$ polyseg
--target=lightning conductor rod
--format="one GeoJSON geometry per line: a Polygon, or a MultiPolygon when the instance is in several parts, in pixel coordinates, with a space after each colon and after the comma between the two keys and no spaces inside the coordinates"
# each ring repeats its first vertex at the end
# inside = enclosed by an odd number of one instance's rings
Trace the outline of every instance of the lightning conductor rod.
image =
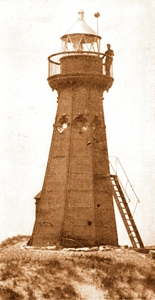
{"type": "Polygon", "coordinates": [[[98,18],[100,17],[100,13],[98,12],[97,12],[93,15],[96,17],[97,21],[97,35],[99,33],[98,22],[98,18]]]}

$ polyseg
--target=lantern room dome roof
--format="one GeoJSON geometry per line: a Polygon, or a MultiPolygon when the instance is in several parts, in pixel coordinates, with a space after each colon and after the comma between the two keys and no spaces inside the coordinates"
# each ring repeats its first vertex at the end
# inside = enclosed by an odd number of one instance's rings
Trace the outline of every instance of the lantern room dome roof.
{"type": "Polygon", "coordinates": [[[90,35],[97,36],[95,37],[102,38],[85,22],[84,17],[84,13],[83,11],[79,11],[78,14],[78,19],[69,30],[68,30],[66,34],[61,37],[61,39],[62,39],[69,35],[75,35],[79,34],[90,35]]]}

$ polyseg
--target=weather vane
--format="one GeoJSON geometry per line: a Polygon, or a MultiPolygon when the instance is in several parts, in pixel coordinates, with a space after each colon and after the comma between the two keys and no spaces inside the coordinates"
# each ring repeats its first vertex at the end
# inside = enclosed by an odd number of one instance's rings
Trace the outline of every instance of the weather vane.
{"type": "Polygon", "coordinates": [[[97,35],[99,31],[98,26],[98,18],[100,17],[100,13],[98,12],[97,11],[94,15],[97,19],[97,35]]]}

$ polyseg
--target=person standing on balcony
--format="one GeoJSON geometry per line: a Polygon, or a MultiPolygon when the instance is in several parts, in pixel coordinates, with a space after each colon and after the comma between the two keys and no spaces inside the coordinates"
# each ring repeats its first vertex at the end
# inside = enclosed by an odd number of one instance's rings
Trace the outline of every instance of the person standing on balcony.
{"type": "Polygon", "coordinates": [[[104,54],[103,58],[106,57],[105,61],[106,71],[106,75],[109,76],[110,76],[110,68],[112,64],[113,60],[114,52],[111,48],[111,45],[109,44],[107,44],[107,49],[108,49],[104,54]]]}

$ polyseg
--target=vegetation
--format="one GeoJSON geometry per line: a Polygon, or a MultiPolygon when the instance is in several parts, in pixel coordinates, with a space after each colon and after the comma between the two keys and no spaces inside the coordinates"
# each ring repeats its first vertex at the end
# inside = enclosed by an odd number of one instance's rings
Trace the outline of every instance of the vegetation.
{"type": "Polygon", "coordinates": [[[105,251],[82,252],[64,251],[62,250],[58,251],[20,248],[20,240],[22,245],[28,241],[28,237],[17,236],[11,239],[8,239],[1,244],[0,263],[1,267],[0,282],[0,299],[9,300],[45,300],[43,299],[62,300],[82,300],[125,299],[148,299],[152,300],[155,299],[155,264],[154,260],[150,258],[148,254],[142,254],[129,249],[113,249],[105,251]]]}
{"type": "Polygon", "coordinates": [[[30,238],[27,236],[22,236],[24,235],[20,236],[22,235],[17,235],[17,236],[10,238],[8,238],[1,243],[0,246],[2,248],[10,246],[17,245],[17,243],[21,243],[22,241],[24,242],[30,238]]]}

